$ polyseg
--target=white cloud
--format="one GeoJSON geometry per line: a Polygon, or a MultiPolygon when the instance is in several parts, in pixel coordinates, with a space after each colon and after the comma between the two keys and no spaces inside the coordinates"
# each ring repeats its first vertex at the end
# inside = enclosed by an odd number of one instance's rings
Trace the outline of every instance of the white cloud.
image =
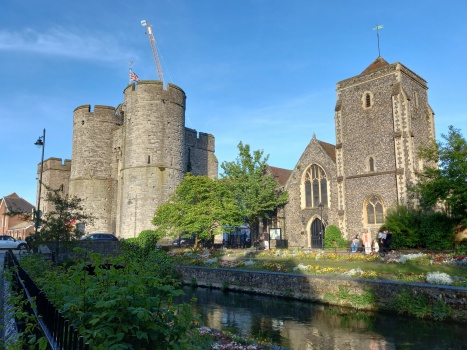
{"type": "Polygon", "coordinates": [[[0,51],[22,52],[39,54],[56,56],[71,57],[75,59],[90,60],[96,60],[106,62],[120,60],[122,56],[129,56],[128,52],[120,47],[114,38],[101,34],[97,35],[85,34],[80,34],[60,28],[56,28],[44,33],[38,32],[32,29],[26,29],[21,32],[14,32],[6,30],[0,31],[0,51]]]}

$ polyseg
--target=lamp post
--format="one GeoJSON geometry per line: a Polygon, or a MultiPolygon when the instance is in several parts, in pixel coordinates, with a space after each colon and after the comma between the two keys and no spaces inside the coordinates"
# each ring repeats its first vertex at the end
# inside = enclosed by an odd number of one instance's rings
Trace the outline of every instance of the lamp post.
{"type": "Polygon", "coordinates": [[[42,183],[43,167],[44,158],[45,140],[46,130],[44,127],[43,134],[43,135],[39,137],[37,141],[36,140],[35,145],[42,148],[41,165],[40,170],[39,183],[39,187],[37,205],[36,213],[35,218],[35,233],[37,234],[38,229],[40,225],[42,213],[40,209],[42,183]]]}
{"type": "Polygon", "coordinates": [[[322,202],[320,202],[318,206],[320,209],[321,213],[320,217],[321,223],[321,229],[320,233],[321,237],[321,243],[323,251],[324,249],[324,231],[323,214],[323,208],[324,206],[322,202]]]}

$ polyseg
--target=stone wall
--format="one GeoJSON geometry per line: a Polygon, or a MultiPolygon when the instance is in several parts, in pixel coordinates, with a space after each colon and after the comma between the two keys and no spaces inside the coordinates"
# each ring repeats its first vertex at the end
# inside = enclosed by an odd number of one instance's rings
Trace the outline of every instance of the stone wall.
{"type": "MultiPolygon", "coordinates": [[[[179,266],[179,271],[185,284],[196,283],[200,286],[241,291],[316,302],[334,304],[329,299],[329,295],[336,295],[345,288],[351,296],[360,296],[370,291],[374,292],[376,303],[372,305],[368,305],[366,309],[390,308],[389,302],[395,296],[406,290],[410,291],[414,296],[424,295],[431,301],[442,300],[454,309],[467,311],[467,288],[444,286],[438,286],[427,284],[394,282],[392,281],[368,280],[322,276],[315,276],[296,274],[239,270],[204,268],[206,267],[179,266]]],[[[337,299],[337,305],[352,306],[341,299],[337,299]]]]}

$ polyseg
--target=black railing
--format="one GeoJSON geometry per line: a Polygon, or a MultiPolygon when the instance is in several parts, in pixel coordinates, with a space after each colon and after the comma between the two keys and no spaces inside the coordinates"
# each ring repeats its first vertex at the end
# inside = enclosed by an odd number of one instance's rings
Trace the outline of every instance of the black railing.
{"type": "MultiPolygon", "coordinates": [[[[5,255],[4,265],[6,269],[16,267],[16,271],[13,274],[13,289],[22,296],[23,300],[29,300],[23,304],[23,312],[26,312],[37,320],[37,327],[34,327],[33,334],[38,339],[45,336],[48,341],[48,349],[59,350],[90,350],[89,344],[84,342],[84,338],[78,334],[77,328],[73,326],[49,300],[44,292],[40,290],[24,269],[19,266],[17,259],[11,250],[8,250],[5,255]],[[35,309],[33,306],[32,299],[35,298],[35,309]]],[[[21,320],[16,319],[17,326],[19,332],[24,332],[27,325],[21,320]]]]}

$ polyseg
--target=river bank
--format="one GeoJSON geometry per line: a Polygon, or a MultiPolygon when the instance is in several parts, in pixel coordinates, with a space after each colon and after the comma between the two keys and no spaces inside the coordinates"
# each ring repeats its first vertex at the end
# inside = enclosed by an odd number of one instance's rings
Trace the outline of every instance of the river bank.
{"type": "Polygon", "coordinates": [[[194,266],[181,266],[177,268],[185,285],[198,286],[280,297],[332,305],[343,306],[363,310],[382,310],[409,314],[416,305],[419,317],[424,318],[455,320],[461,322],[467,322],[467,288],[419,283],[406,283],[402,282],[327,276],[317,276],[294,273],[271,272],[194,266]]]}

